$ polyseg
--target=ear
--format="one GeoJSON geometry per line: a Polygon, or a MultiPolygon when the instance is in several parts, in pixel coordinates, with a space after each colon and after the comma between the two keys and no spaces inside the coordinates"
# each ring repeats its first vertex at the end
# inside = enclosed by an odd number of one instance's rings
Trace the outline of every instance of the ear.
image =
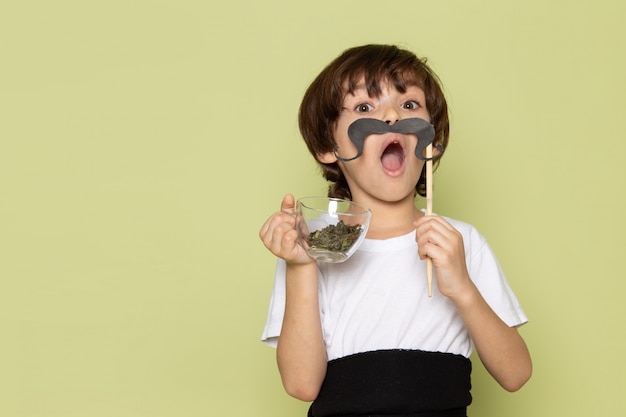
{"type": "Polygon", "coordinates": [[[440,143],[433,143],[433,159],[437,159],[443,153],[444,149],[442,144],[440,143]]]}
{"type": "Polygon", "coordinates": [[[316,155],[316,159],[320,162],[326,164],[330,164],[338,161],[337,160],[337,159],[334,152],[327,152],[325,153],[319,153],[316,155]]]}

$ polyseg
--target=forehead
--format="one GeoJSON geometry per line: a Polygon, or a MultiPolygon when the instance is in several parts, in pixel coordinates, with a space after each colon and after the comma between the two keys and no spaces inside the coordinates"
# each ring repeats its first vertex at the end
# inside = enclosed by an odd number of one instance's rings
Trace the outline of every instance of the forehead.
{"type": "Polygon", "coordinates": [[[376,98],[381,95],[388,94],[394,90],[404,94],[408,91],[414,90],[423,94],[423,90],[417,82],[405,82],[399,83],[396,81],[388,79],[383,79],[375,85],[367,83],[364,77],[361,77],[360,79],[352,83],[346,80],[343,84],[344,98],[351,96],[361,96],[365,95],[376,98]]]}
{"type": "Polygon", "coordinates": [[[417,87],[423,90],[423,81],[418,75],[411,71],[405,71],[392,74],[370,73],[364,72],[346,77],[342,84],[344,95],[352,95],[365,92],[371,97],[379,97],[383,90],[388,90],[395,89],[401,93],[405,93],[409,87],[417,87]]]}

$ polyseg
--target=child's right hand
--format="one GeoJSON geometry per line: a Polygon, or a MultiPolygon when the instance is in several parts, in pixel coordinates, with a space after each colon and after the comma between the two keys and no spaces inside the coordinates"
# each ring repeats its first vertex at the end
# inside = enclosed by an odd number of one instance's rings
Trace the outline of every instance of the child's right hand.
{"type": "Polygon", "coordinates": [[[275,213],[265,222],[260,231],[259,235],[264,245],[275,255],[283,259],[289,264],[306,264],[316,262],[313,258],[309,257],[306,251],[298,242],[298,236],[295,224],[295,200],[292,194],[288,194],[283,197],[280,211],[275,213]]]}

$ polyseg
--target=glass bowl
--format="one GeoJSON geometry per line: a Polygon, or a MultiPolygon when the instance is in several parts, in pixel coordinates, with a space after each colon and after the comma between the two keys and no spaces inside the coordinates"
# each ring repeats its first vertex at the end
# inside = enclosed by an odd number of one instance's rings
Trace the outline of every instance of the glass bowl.
{"type": "Polygon", "coordinates": [[[348,200],[325,197],[303,197],[298,200],[296,206],[296,226],[298,233],[299,242],[307,251],[312,258],[322,262],[337,263],[347,260],[356,250],[365,237],[368,227],[372,211],[359,204],[348,200]]]}

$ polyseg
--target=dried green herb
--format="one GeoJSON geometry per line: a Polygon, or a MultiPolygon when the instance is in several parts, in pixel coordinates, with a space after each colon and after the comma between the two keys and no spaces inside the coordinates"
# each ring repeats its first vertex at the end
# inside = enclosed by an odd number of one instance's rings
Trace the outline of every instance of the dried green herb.
{"type": "Polygon", "coordinates": [[[309,234],[307,242],[311,248],[324,249],[331,251],[335,251],[344,252],[353,244],[358,237],[361,230],[362,225],[347,225],[341,220],[335,225],[329,225],[322,229],[316,231],[309,234]]]}

